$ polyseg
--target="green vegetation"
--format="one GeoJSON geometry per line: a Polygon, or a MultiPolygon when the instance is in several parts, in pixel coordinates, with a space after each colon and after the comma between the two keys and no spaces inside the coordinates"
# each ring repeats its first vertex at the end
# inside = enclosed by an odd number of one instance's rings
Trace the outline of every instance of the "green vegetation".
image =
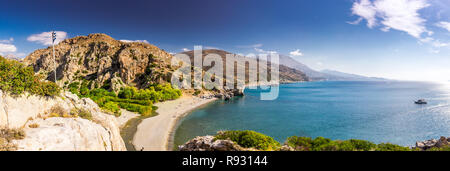
{"type": "Polygon", "coordinates": [[[267,136],[263,134],[252,131],[223,131],[225,132],[220,132],[214,137],[217,139],[224,140],[228,139],[232,141],[245,148],[254,148],[258,150],[269,150],[267,151],[274,150],[280,148],[280,144],[271,137],[267,136]]]}
{"type": "Polygon", "coordinates": [[[0,89],[6,92],[16,95],[20,95],[24,93],[24,92],[28,92],[34,95],[49,96],[54,96],[59,94],[61,89],[53,82],[42,81],[39,77],[34,74],[33,68],[27,67],[23,64],[17,61],[6,59],[0,56],[0,89]]]}
{"type": "MultiPolygon", "coordinates": [[[[321,137],[316,138],[292,136],[285,141],[284,145],[288,146],[292,148],[296,151],[416,151],[420,150],[393,144],[387,143],[376,144],[368,141],[352,139],[343,141],[341,140],[332,140],[327,138],[321,137]]],[[[217,139],[224,140],[228,139],[245,148],[251,148],[265,151],[280,150],[282,145],[276,141],[272,138],[266,135],[252,131],[222,131],[217,133],[215,137],[217,139]]],[[[450,145],[445,147],[428,149],[427,151],[450,151],[450,145]]]]}
{"type": "Polygon", "coordinates": [[[293,148],[297,151],[410,151],[409,147],[404,147],[397,145],[387,143],[387,144],[383,143],[378,145],[368,141],[352,139],[343,141],[341,140],[336,140],[334,141],[328,138],[318,137],[314,139],[307,137],[302,137],[292,136],[287,139],[285,144],[293,148]]]}
{"type": "Polygon", "coordinates": [[[162,101],[178,99],[181,95],[181,90],[175,89],[169,84],[162,85],[160,84],[151,86],[147,89],[141,89],[139,90],[134,87],[124,87],[116,94],[105,89],[105,87],[91,90],[87,87],[90,87],[88,81],[84,81],[80,84],[79,82],[74,82],[68,85],[68,90],[73,93],[81,97],[86,97],[90,98],[100,106],[103,110],[107,112],[115,115],[120,117],[120,108],[125,109],[132,112],[136,112],[144,116],[149,116],[153,114],[153,104],[162,101]]]}

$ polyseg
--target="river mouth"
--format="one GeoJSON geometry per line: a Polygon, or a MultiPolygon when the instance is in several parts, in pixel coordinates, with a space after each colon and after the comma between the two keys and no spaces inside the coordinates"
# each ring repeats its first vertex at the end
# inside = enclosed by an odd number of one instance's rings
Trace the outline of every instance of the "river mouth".
{"type": "Polygon", "coordinates": [[[120,133],[123,140],[125,144],[127,151],[137,151],[133,143],[132,142],[135,134],[137,130],[138,125],[145,119],[156,116],[159,114],[156,112],[157,108],[156,106],[153,106],[153,111],[151,115],[147,116],[141,116],[133,118],[129,120],[128,121],[124,127],[120,129],[120,133]]]}

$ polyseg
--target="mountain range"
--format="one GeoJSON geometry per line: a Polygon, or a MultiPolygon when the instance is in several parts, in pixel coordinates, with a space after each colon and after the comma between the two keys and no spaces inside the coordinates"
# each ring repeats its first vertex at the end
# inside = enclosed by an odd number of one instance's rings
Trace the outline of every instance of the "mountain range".
{"type": "MultiPolygon", "coordinates": [[[[53,81],[55,76],[54,69],[56,66],[56,76],[57,82],[60,86],[65,87],[69,84],[76,82],[83,84],[88,84],[90,88],[102,87],[116,91],[126,85],[140,88],[144,88],[152,84],[170,82],[171,76],[175,69],[170,64],[171,60],[173,56],[165,51],[151,44],[140,42],[125,42],[116,40],[105,34],[91,34],[87,36],[79,36],[64,40],[55,46],[56,60],[52,56],[52,48],[40,49],[35,51],[26,57],[23,61],[26,64],[33,67],[35,72],[47,79],[53,81]]],[[[280,63],[280,82],[317,81],[337,80],[342,81],[367,81],[384,80],[379,78],[374,78],[328,70],[320,71],[314,70],[289,56],[280,55],[279,65],[280,63]]],[[[203,50],[203,57],[209,54],[214,53],[222,57],[225,63],[230,63],[225,60],[226,54],[230,54],[230,52],[214,49],[203,50]]],[[[259,72],[254,68],[246,68],[246,77],[250,73],[259,72]]],[[[193,58],[193,51],[183,52],[193,58]]],[[[238,56],[250,60],[255,60],[248,57],[238,56]]],[[[204,66],[203,70],[209,69],[204,66]]]]}
{"type": "Polygon", "coordinates": [[[353,74],[330,70],[326,70],[318,71],[312,69],[306,65],[296,60],[289,56],[283,55],[279,55],[279,64],[282,65],[296,69],[303,72],[304,73],[312,80],[310,81],[380,81],[387,80],[383,78],[369,77],[353,74]]]}

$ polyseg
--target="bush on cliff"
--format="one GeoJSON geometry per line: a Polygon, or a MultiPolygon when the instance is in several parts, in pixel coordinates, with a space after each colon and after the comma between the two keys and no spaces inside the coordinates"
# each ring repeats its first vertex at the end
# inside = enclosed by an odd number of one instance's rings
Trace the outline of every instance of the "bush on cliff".
{"type": "Polygon", "coordinates": [[[280,144],[271,137],[265,135],[254,131],[225,131],[223,132],[219,132],[215,137],[216,139],[225,140],[229,139],[230,140],[245,148],[254,148],[258,150],[275,150],[279,148],[280,148],[280,144]]]}
{"type": "Polygon", "coordinates": [[[19,95],[25,92],[29,92],[31,94],[45,96],[54,96],[59,94],[61,89],[55,83],[51,82],[42,81],[39,77],[34,74],[33,68],[27,67],[23,64],[17,61],[13,60],[6,59],[0,56],[0,89],[4,91],[15,95],[19,95]]]}

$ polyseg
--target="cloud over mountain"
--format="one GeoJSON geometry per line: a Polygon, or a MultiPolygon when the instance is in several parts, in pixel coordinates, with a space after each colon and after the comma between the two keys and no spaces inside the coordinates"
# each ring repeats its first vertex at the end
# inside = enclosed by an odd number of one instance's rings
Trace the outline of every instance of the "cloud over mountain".
{"type": "MultiPolygon", "coordinates": [[[[43,32],[38,34],[34,34],[28,37],[27,40],[31,42],[36,42],[40,44],[45,45],[47,46],[52,45],[52,32],[50,31],[48,32],[43,32]]],[[[55,31],[56,35],[56,39],[55,42],[56,44],[63,40],[67,38],[67,33],[63,31],[55,31]]]]}
{"type": "Polygon", "coordinates": [[[378,25],[380,25],[382,31],[388,31],[392,29],[405,32],[412,36],[416,38],[421,38],[422,33],[427,33],[429,36],[433,33],[426,28],[425,23],[426,20],[420,16],[419,11],[420,10],[430,6],[426,0],[374,0],[373,2],[368,0],[360,0],[353,3],[352,14],[360,16],[359,22],[353,24],[359,23],[363,19],[367,21],[367,25],[369,28],[373,28],[378,25]]]}
{"type": "Polygon", "coordinates": [[[289,53],[291,54],[289,55],[294,56],[303,56],[303,53],[299,51],[301,50],[298,49],[289,53]]]}

